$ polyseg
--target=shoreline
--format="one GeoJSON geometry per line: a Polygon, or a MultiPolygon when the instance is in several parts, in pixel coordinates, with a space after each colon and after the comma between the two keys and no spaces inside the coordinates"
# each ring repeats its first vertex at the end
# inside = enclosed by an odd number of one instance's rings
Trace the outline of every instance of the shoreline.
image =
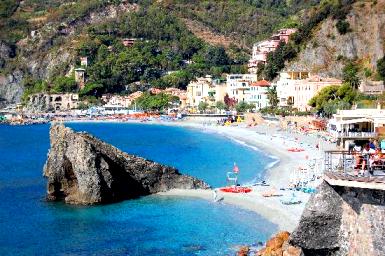
{"type": "MultiPolygon", "coordinates": [[[[266,155],[273,159],[273,162],[268,164],[262,172],[262,179],[271,185],[269,187],[257,186],[252,186],[253,191],[251,193],[243,194],[226,193],[217,191],[218,198],[222,198],[221,203],[230,204],[256,213],[278,226],[278,229],[292,232],[299,222],[301,216],[306,203],[311,195],[300,192],[296,195],[303,203],[296,205],[283,205],[280,200],[290,198],[293,191],[282,191],[278,188],[287,187],[290,177],[291,172],[298,166],[297,158],[295,158],[282,147],[274,147],[269,141],[269,135],[257,134],[256,130],[242,127],[204,126],[197,124],[186,122],[181,125],[172,123],[171,125],[175,125],[195,129],[204,129],[210,132],[213,132],[235,141],[241,145],[249,147],[258,152],[266,155]],[[261,193],[273,189],[283,195],[280,197],[263,197],[261,193]]],[[[159,195],[186,196],[195,197],[211,201],[213,201],[213,190],[204,191],[200,190],[182,190],[178,189],[162,193],[159,195]]],[[[298,161],[304,163],[306,158],[303,156],[304,161],[298,161]]]]}
{"type": "MultiPolygon", "coordinates": [[[[243,146],[249,147],[257,152],[262,153],[273,159],[272,163],[267,164],[265,168],[262,172],[262,179],[271,185],[269,187],[257,186],[252,186],[253,192],[245,194],[223,193],[218,190],[217,195],[221,199],[220,203],[230,204],[256,213],[273,223],[277,225],[280,230],[293,231],[299,221],[310,195],[302,192],[294,192],[297,199],[301,200],[302,204],[290,205],[283,205],[280,200],[284,199],[286,200],[292,196],[293,191],[289,190],[278,190],[288,186],[291,175],[299,166],[305,166],[309,156],[314,156],[319,152],[308,143],[308,146],[304,152],[296,153],[288,153],[287,148],[292,146],[303,147],[296,139],[294,134],[284,134],[277,131],[277,129],[265,124],[250,128],[244,127],[244,122],[237,126],[225,126],[207,125],[201,120],[188,120],[171,122],[157,121],[150,121],[142,122],[139,120],[132,120],[121,122],[118,120],[111,120],[107,121],[100,120],[65,121],[69,123],[83,122],[96,123],[132,123],[152,125],[176,126],[207,132],[218,134],[236,142],[243,146]],[[283,195],[280,197],[263,197],[260,193],[273,190],[283,195]]],[[[184,190],[177,189],[157,194],[161,196],[169,196],[192,197],[213,201],[213,190],[184,190]]]]}
{"type": "MultiPolygon", "coordinates": [[[[290,146],[301,146],[295,140],[291,134],[287,136],[293,140],[282,144],[282,139],[276,135],[280,134],[270,126],[262,125],[251,128],[242,127],[207,125],[201,120],[190,120],[170,122],[156,121],[151,121],[141,122],[137,120],[131,120],[124,122],[113,120],[106,121],[102,120],[83,120],[79,122],[98,123],[132,123],[154,125],[177,126],[196,130],[202,132],[208,132],[218,134],[236,142],[243,146],[250,147],[254,150],[264,154],[274,160],[270,163],[262,171],[262,179],[271,185],[267,187],[259,186],[252,186],[253,192],[245,194],[240,194],[217,192],[218,198],[221,198],[220,203],[228,204],[257,213],[269,221],[277,225],[279,230],[293,231],[297,225],[310,195],[302,192],[295,192],[297,198],[301,200],[302,204],[292,205],[283,205],[280,200],[284,199],[286,200],[292,196],[293,191],[289,190],[281,191],[280,188],[285,188],[289,185],[289,181],[292,173],[301,165],[305,165],[307,160],[305,155],[316,155],[315,149],[308,148],[305,152],[297,153],[289,153],[286,149],[290,146]],[[280,197],[264,197],[260,194],[273,189],[283,195],[280,197]]],[[[213,201],[213,190],[183,190],[177,189],[158,193],[159,196],[167,196],[194,197],[204,199],[209,201],[213,201]]]]}

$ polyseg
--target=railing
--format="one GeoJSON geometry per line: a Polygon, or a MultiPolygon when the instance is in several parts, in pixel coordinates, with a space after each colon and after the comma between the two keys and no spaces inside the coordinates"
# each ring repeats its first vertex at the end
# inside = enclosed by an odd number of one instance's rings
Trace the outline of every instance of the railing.
{"type": "Polygon", "coordinates": [[[372,175],[377,174],[380,172],[382,176],[385,171],[385,158],[379,153],[365,154],[360,152],[337,150],[332,150],[328,151],[325,151],[324,164],[324,172],[337,172],[348,175],[355,175],[359,174],[372,175]]]}
{"type": "Polygon", "coordinates": [[[331,131],[332,136],[336,138],[373,138],[378,136],[379,135],[375,132],[341,132],[331,131]]]}

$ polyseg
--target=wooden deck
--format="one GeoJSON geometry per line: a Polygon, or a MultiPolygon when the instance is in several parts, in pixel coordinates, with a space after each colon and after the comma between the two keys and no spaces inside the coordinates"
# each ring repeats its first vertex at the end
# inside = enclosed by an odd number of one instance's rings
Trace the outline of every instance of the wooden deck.
{"type": "Polygon", "coordinates": [[[385,190],[385,176],[379,176],[361,177],[357,177],[339,172],[325,172],[324,176],[324,180],[333,186],[338,186],[353,187],[371,189],[381,190],[385,190]]]}

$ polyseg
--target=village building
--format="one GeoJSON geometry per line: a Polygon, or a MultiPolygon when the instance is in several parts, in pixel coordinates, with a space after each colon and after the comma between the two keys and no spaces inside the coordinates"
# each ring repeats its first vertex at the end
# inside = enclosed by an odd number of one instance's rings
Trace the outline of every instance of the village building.
{"type": "Polygon", "coordinates": [[[333,137],[337,139],[337,143],[342,146],[347,145],[346,141],[356,141],[374,139],[378,138],[380,134],[381,136],[385,135],[385,110],[378,105],[377,109],[364,109],[342,110],[338,110],[336,114],[334,114],[332,119],[328,122],[328,131],[333,137]]]}
{"type": "Polygon", "coordinates": [[[132,106],[133,102],[143,94],[140,90],[129,95],[120,95],[106,94],[102,95],[101,99],[104,104],[104,106],[113,106],[123,108],[128,108],[132,106]]]}
{"type": "Polygon", "coordinates": [[[208,76],[198,78],[195,80],[190,82],[187,87],[187,102],[186,100],[187,107],[193,108],[198,106],[200,102],[206,102],[208,98],[209,94],[209,90],[212,84],[213,80],[211,76],[207,75],[208,76]]]}
{"type": "Polygon", "coordinates": [[[261,80],[250,84],[250,91],[249,96],[247,102],[251,104],[254,104],[256,109],[259,109],[264,108],[269,106],[268,93],[268,89],[271,85],[268,81],[264,80],[261,80]]]}
{"type": "Polygon", "coordinates": [[[70,93],[56,94],[40,93],[30,95],[29,100],[28,108],[32,109],[36,109],[40,111],[66,111],[78,108],[79,98],[78,94],[70,93]]]}
{"type": "Polygon", "coordinates": [[[134,43],[138,40],[135,38],[125,38],[123,39],[122,40],[122,44],[126,47],[130,47],[134,45],[134,43]]]}
{"type": "Polygon", "coordinates": [[[311,106],[308,105],[309,100],[313,97],[323,88],[327,86],[334,85],[341,85],[342,81],[338,79],[332,78],[323,78],[319,76],[311,76],[309,72],[303,71],[289,71],[285,72],[281,72],[279,78],[277,82],[277,96],[279,100],[279,107],[285,107],[290,106],[300,111],[307,111],[311,109],[311,106]]]}
{"type": "Polygon", "coordinates": [[[83,67],[87,67],[88,65],[88,57],[84,56],[86,57],[80,57],[80,65],[83,67]]]}
{"type": "Polygon", "coordinates": [[[77,68],[74,70],[75,74],[75,80],[81,90],[84,86],[86,81],[85,76],[85,69],[83,68],[77,68]]]}
{"type": "Polygon", "coordinates": [[[186,107],[193,108],[197,108],[200,102],[205,102],[209,104],[209,106],[215,106],[215,103],[219,101],[223,102],[225,96],[227,92],[227,85],[219,80],[212,79],[208,74],[207,76],[195,79],[195,81],[191,81],[187,87],[186,107]]]}
{"type": "Polygon", "coordinates": [[[255,82],[257,82],[257,75],[255,74],[229,74],[231,75],[227,75],[227,79],[226,83],[227,87],[227,92],[230,98],[234,98],[237,102],[245,102],[249,99],[250,89],[250,85],[255,82]]]}
{"type": "Polygon", "coordinates": [[[276,49],[279,45],[281,41],[287,43],[288,43],[290,35],[296,32],[296,29],[280,29],[277,34],[272,35],[269,40],[265,40],[260,42],[255,43],[253,46],[252,52],[252,56],[248,64],[248,69],[249,73],[257,74],[258,64],[262,64],[266,63],[267,57],[269,53],[276,50],[276,49]]]}
{"type": "Polygon", "coordinates": [[[378,81],[362,80],[358,88],[361,93],[368,95],[377,95],[382,94],[385,90],[384,82],[382,81],[378,81]]]}

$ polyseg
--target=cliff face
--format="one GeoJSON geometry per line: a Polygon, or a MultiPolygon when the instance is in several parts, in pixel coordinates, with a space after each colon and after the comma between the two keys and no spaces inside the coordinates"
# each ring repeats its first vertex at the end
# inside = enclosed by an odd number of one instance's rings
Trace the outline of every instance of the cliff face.
{"type": "Polygon", "coordinates": [[[189,176],[180,174],[177,169],[159,164],[143,158],[127,154],[109,144],[105,143],[86,133],[77,133],[61,125],[52,125],[50,132],[51,148],[44,169],[44,175],[48,181],[47,191],[49,200],[65,200],[66,203],[77,204],[91,204],[108,203],[164,191],[175,188],[186,189],[206,189],[210,187],[204,182],[189,176]]]}
{"type": "Polygon", "coordinates": [[[13,49],[3,41],[0,41],[0,69],[12,66],[11,71],[5,75],[0,74],[0,108],[9,104],[20,103],[24,89],[22,85],[22,81],[26,76],[30,76],[36,79],[40,79],[44,80],[52,78],[58,75],[64,75],[71,71],[75,62],[76,50],[76,46],[75,42],[80,38],[86,36],[86,30],[90,25],[94,25],[107,20],[112,20],[127,12],[137,11],[139,7],[135,4],[125,2],[118,4],[110,4],[100,9],[91,12],[83,17],[66,22],[49,22],[35,30],[30,35],[18,41],[16,49],[13,49]]]}
{"type": "Polygon", "coordinates": [[[302,248],[304,255],[369,255],[376,256],[385,255],[385,191],[357,188],[332,186],[325,182],[319,187],[319,191],[311,197],[304,211],[299,224],[295,231],[291,235],[289,244],[302,248]]]}
{"type": "Polygon", "coordinates": [[[352,31],[341,36],[335,27],[336,21],[330,18],[323,22],[314,33],[312,38],[299,55],[296,60],[287,65],[287,69],[300,70],[307,70],[312,72],[335,77],[341,77],[344,64],[344,59],[356,59],[365,67],[375,71],[377,60],[384,56],[385,44],[385,0],[379,0],[375,5],[372,1],[364,2],[357,2],[353,7],[346,19],[349,23],[352,31]]]}

